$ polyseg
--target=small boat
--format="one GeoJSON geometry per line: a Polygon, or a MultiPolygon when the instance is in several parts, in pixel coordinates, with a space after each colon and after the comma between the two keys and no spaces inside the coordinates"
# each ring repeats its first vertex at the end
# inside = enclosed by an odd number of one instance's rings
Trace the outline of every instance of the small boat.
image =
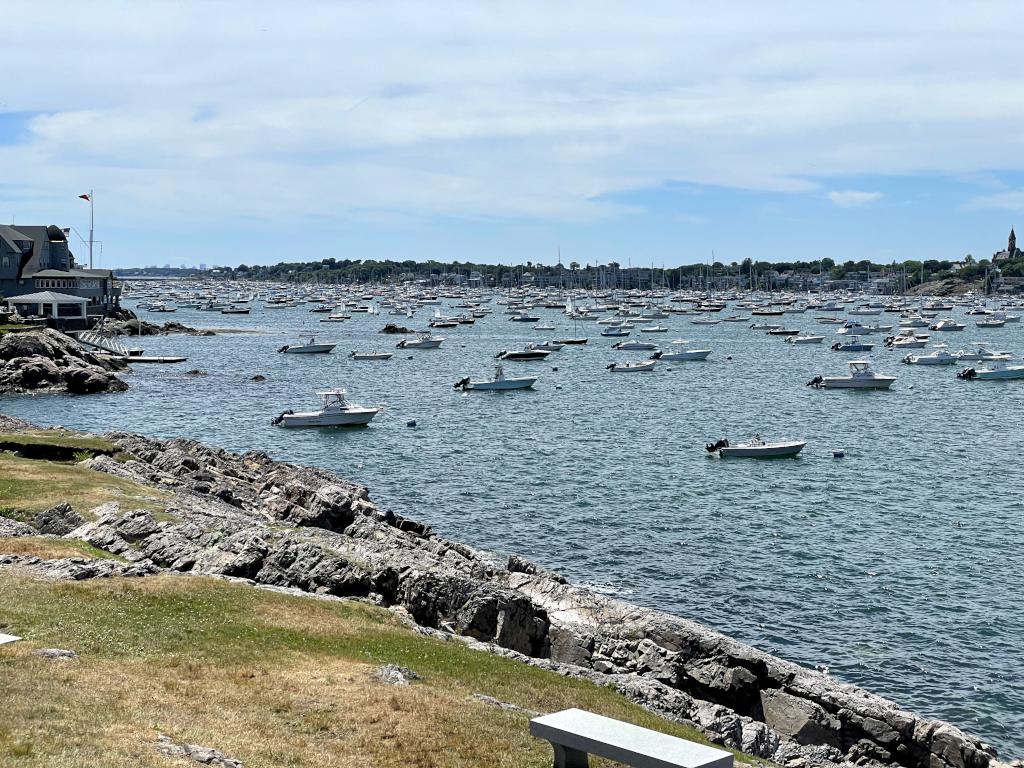
{"type": "Polygon", "coordinates": [[[690,343],[680,339],[671,342],[672,346],[676,351],[669,352],[657,351],[651,356],[650,360],[660,360],[666,362],[689,361],[701,361],[706,360],[711,353],[711,349],[680,349],[690,343]]]}
{"type": "Polygon", "coordinates": [[[428,332],[418,333],[414,339],[403,339],[396,344],[396,348],[405,349],[432,349],[440,347],[445,338],[434,336],[428,332]]]}
{"type": "Polygon", "coordinates": [[[317,343],[315,337],[311,337],[309,342],[292,345],[285,345],[278,350],[279,353],[302,354],[331,353],[337,343],[317,343]]]}
{"type": "Polygon", "coordinates": [[[558,351],[563,348],[564,344],[556,341],[547,341],[542,343],[531,343],[527,345],[527,349],[536,349],[545,350],[551,352],[558,351]]]}
{"type": "Polygon", "coordinates": [[[989,368],[969,367],[957,373],[957,378],[968,380],[999,380],[1024,378],[1024,364],[1011,365],[1005,360],[997,360],[990,363],[989,368]]]}
{"type": "Polygon", "coordinates": [[[852,336],[849,341],[838,342],[832,345],[831,349],[835,351],[848,352],[856,352],[871,351],[875,344],[869,343],[861,342],[858,336],[852,336]]]}
{"type": "Polygon", "coordinates": [[[587,344],[588,340],[585,336],[581,338],[561,339],[555,340],[555,342],[560,344],[567,345],[583,345],[587,344]]]}
{"type": "Polygon", "coordinates": [[[996,351],[990,350],[985,342],[976,342],[974,351],[959,350],[955,355],[959,361],[984,361],[1007,360],[1013,359],[1011,353],[1004,351],[996,351]]]}
{"type": "Polygon", "coordinates": [[[535,323],[540,322],[540,317],[523,313],[519,313],[510,317],[510,321],[515,322],[528,322],[535,323]]]}
{"type": "Polygon", "coordinates": [[[983,320],[976,321],[976,326],[979,328],[1000,328],[1005,326],[1007,321],[1003,319],[989,317],[983,320]]]}
{"type": "Polygon", "coordinates": [[[640,332],[645,333],[664,333],[669,331],[669,327],[658,325],[648,327],[643,327],[639,329],[640,332]]]}
{"type": "Polygon", "coordinates": [[[926,355],[921,355],[909,354],[903,358],[902,362],[909,364],[920,365],[951,365],[956,363],[960,360],[957,356],[950,354],[944,345],[937,345],[935,349],[930,353],[926,355]]]}
{"type": "Polygon", "coordinates": [[[714,443],[709,443],[705,447],[709,454],[718,453],[722,458],[729,457],[764,458],[779,458],[795,456],[800,453],[806,445],[806,441],[788,441],[766,442],[758,435],[745,442],[741,442],[734,445],[729,443],[728,439],[722,439],[714,443]]]}
{"type": "Polygon", "coordinates": [[[292,427],[365,426],[380,412],[381,408],[360,406],[347,401],[345,389],[338,389],[315,393],[323,399],[321,410],[304,412],[285,411],[270,422],[275,426],[292,427]]]}
{"type": "Polygon", "coordinates": [[[747,322],[750,318],[736,315],[733,315],[723,318],[723,322],[732,322],[736,323],[743,322],[747,322]]]}
{"type": "Polygon", "coordinates": [[[393,353],[387,352],[360,352],[355,350],[350,352],[349,357],[350,359],[359,360],[389,360],[393,355],[393,353]]]}
{"type": "Polygon", "coordinates": [[[895,381],[895,377],[874,372],[869,361],[865,360],[849,361],[849,375],[829,377],[817,376],[807,383],[807,386],[829,389],[889,389],[895,381]]]}
{"type": "Polygon", "coordinates": [[[499,364],[495,368],[495,373],[493,379],[482,381],[474,381],[467,377],[455,383],[454,389],[461,389],[465,391],[501,391],[532,388],[538,377],[505,377],[503,366],[499,364]]]}
{"type": "Polygon", "coordinates": [[[502,351],[496,355],[496,359],[507,360],[529,360],[544,359],[551,353],[547,350],[541,349],[535,347],[532,348],[528,346],[522,350],[502,351]]]}
{"type": "Polygon", "coordinates": [[[601,331],[601,335],[607,337],[620,337],[629,336],[631,332],[629,329],[617,326],[609,326],[601,331]]]}
{"type": "Polygon", "coordinates": [[[555,330],[555,326],[551,325],[538,324],[534,326],[534,330],[545,331],[555,330]]]}
{"type": "Polygon", "coordinates": [[[767,335],[780,336],[785,336],[789,337],[794,336],[799,336],[801,332],[799,329],[790,329],[779,327],[781,328],[772,328],[767,331],[767,335]]]}
{"type": "Polygon", "coordinates": [[[789,336],[784,339],[785,343],[796,344],[815,344],[820,343],[824,340],[824,336],[808,335],[799,335],[795,336],[789,336]]]}
{"type": "Polygon", "coordinates": [[[343,322],[351,319],[351,315],[344,314],[340,313],[335,313],[333,312],[325,318],[321,318],[319,322],[323,323],[326,322],[343,322]]]}
{"type": "Polygon", "coordinates": [[[656,360],[647,360],[647,361],[620,363],[611,363],[605,368],[615,373],[649,372],[653,370],[656,364],[656,360]]]}
{"type": "Polygon", "coordinates": [[[648,351],[656,349],[656,345],[650,342],[636,341],[621,341],[611,346],[614,349],[628,351],[648,351]]]}
{"type": "Polygon", "coordinates": [[[966,326],[951,319],[943,319],[928,327],[933,331],[960,331],[964,330],[966,326]]]}
{"type": "Polygon", "coordinates": [[[716,325],[722,322],[722,320],[717,318],[713,318],[705,316],[701,316],[695,318],[691,320],[691,324],[700,325],[716,325]]]}
{"type": "Polygon", "coordinates": [[[221,314],[230,315],[246,315],[250,314],[250,308],[225,308],[220,310],[221,314]]]}

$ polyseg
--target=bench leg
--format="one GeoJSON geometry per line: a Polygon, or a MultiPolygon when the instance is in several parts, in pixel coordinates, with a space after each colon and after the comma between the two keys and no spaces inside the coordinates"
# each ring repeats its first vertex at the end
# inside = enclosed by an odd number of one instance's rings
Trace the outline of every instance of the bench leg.
{"type": "Polygon", "coordinates": [[[554,752],[554,768],[589,768],[588,753],[579,750],[568,748],[558,744],[552,744],[554,752]]]}

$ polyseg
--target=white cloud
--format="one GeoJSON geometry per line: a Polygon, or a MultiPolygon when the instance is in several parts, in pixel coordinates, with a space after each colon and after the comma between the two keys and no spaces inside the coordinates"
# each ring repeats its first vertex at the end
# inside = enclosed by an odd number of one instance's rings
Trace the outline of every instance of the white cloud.
{"type": "Polygon", "coordinates": [[[884,195],[879,192],[871,192],[852,190],[844,190],[842,191],[830,191],[827,195],[828,199],[837,206],[843,208],[847,208],[860,207],[881,199],[884,195]]]}
{"type": "Polygon", "coordinates": [[[967,203],[965,207],[970,210],[988,209],[1009,210],[1017,213],[1024,214],[1024,190],[1016,190],[981,196],[974,198],[967,203]]]}
{"type": "MultiPolygon", "coordinates": [[[[107,216],[149,225],[180,220],[242,222],[265,217],[498,217],[580,222],[629,213],[613,201],[618,193],[679,182],[796,193],[815,191],[839,178],[878,174],[951,173],[1024,169],[1024,84],[1016,50],[1005,44],[1005,31],[1017,23],[1015,2],[834,4],[738,2],[712,7],[663,2],[634,7],[594,0],[554,4],[530,0],[508,6],[441,0],[433,3],[225,0],[214,2],[92,2],[76,6],[54,0],[9,0],[4,5],[5,49],[0,110],[35,112],[25,143],[0,145],[1,184],[15,179],[22,186],[0,202],[24,214],[45,209],[58,218],[67,192],[95,186],[107,216]],[[45,55],[40,55],[40,30],[45,30],[45,55]]],[[[866,204],[879,194],[849,190],[827,193],[836,205],[866,204]]]]}

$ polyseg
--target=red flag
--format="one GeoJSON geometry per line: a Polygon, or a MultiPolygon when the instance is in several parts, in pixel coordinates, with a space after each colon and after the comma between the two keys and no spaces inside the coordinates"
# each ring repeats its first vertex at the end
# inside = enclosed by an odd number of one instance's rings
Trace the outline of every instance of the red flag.
{"type": "Polygon", "coordinates": [[[82,194],[78,196],[78,197],[87,201],[90,201],[90,196],[87,194],[82,194]]]}

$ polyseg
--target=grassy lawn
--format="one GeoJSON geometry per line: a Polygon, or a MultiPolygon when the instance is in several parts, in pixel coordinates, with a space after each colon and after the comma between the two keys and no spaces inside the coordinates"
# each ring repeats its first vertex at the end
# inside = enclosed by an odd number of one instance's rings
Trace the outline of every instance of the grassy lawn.
{"type": "Polygon", "coordinates": [[[216,748],[243,761],[247,768],[389,766],[551,766],[550,746],[528,736],[528,715],[500,710],[468,698],[478,692],[543,713],[576,706],[688,738],[700,738],[689,729],[653,716],[609,689],[566,678],[459,645],[426,638],[401,626],[387,611],[363,605],[281,595],[210,579],[171,576],[64,583],[33,581],[0,570],[0,629],[28,639],[1,649],[0,766],[85,768],[100,765],[110,768],[186,766],[156,753],[151,746],[157,735],[216,748]],[[424,680],[402,687],[382,685],[372,677],[373,669],[384,663],[397,663],[418,672],[424,680]],[[32,647],[73,648],[81,659],[63,663],[33,656],[32,647]]]}
{"type": "Polygon", "coordinates": [[[54,446],[96,454],[101,453],[111,455],[116,452],[116,447],[108,441],[98,437],[84,435],[64,430],[46,429],[18,432],[10,432],[0,433],[0,449],[17,451],[18,446],[54,446]]]}
{"type": "Polygon", "coordinates": [[[8,453],[0,453],[0,516],[25,520],[65,500],[84,518],[91,508],[108,501],[119,501],[123,508],[144,508],[157,513],[164,513],[168,495],[121,478],[72,464],[22,458],[8,453]]]}

